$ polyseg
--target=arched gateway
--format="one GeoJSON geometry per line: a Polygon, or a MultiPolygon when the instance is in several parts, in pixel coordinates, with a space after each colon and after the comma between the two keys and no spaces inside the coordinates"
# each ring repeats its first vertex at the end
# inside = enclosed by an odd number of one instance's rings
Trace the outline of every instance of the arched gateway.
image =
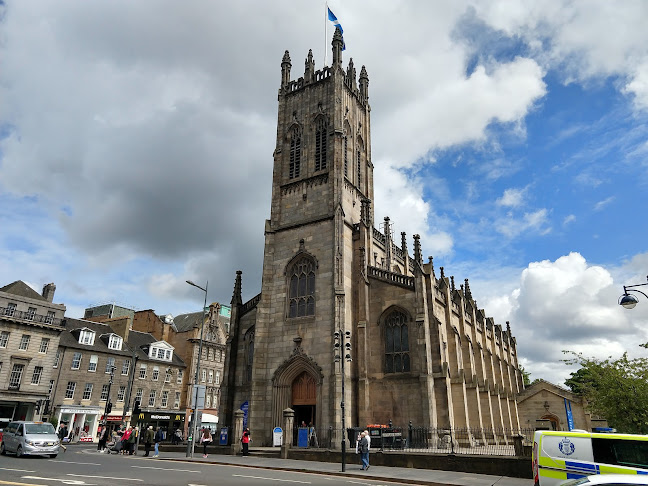
{"type": "Polygon", "coordinates": [[[272,379],[273,387],[272,391],[273,415],[275,426],[283,426],[282,419],[282,413],[285,408],[292,408],[295,412],[295,425],[303,423],[315,425],[319,422],[318,418],[319,412],[317,406],[321,401],[321,385],[323,377],[321,368],[311,359],[303,354],[301,348],[296,348],[292,356],[277,369],[272,379]]]}

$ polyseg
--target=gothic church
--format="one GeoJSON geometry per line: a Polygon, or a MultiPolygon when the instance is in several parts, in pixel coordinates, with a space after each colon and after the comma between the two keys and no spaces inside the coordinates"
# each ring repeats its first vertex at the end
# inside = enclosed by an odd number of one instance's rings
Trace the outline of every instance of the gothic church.
{"type": "Polygon", "coordinates": [[[344,394],[346,426],[364,426],[375,423],[412,424],[426,427],[518,430],[519,424],[516,397],[523,387],[514,340],[508,322],[504,330],[476,306],[467,280],[457,289],[453,278],[436,272],[431,258],[424,262],[418,234],[413,236],[413,255],[409,252],[405,233],[398,242],[392,238],[389,218],[384,218],[384,233],[376,229],[372,201],[374,197],[370,131],[369,78],[363,65],[358,78],[352,59],[345,71],[342,65],[343,39],[338,29],[332,40],[332,65],[316,71],[311,51],[306,59],[303,77],[291,81],[291,60],[287,50],[282,58],[270,220],[266,221],[261,292],[248,302],[241,302],[242,274],[236,273],[221,401],[221,424],[233,425],[233,411],[247,408],[247,423],[257,445],[271,445],[273,427],[283,427],[282,410],[290,408],[296,412],[295,423],[312,422],[318,431],[341,428],[342,374],[334,344],[336,330],[349,335],[351,361],[342,359],[346,383],[344,394]]]}

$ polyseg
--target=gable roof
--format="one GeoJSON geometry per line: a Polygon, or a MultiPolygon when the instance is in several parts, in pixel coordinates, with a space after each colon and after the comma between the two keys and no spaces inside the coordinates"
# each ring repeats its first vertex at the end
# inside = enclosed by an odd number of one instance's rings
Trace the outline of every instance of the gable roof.
{"type": "Polygon", "coordinates": [[[100,338],[102,335],[114,333],[113,329],[107,324],[72,318],[65,318],[65,324],[66,332],[62,333],[60,339],[60,346],[82,350],[127,356],[132,356],[132,351],[125,346],[121,350],[109,349],[106,342],[100,338]],[[82,330],[88,330],[94,332],[100,339],[95,339],[93,345],[80,344],[78,341],[78,332],[82,330]]]}
{"type": "Polygon", "coordinates": [[[201,325],[204,314],[203,312],[194,312],[196,313],[182,314],[174,317],[173,322],[178,332],[186,332],[192,330],[192,329],[201,325]]]}
{"type": "MultiPolygon", "coordinates": [[[[182,359],[174,352],[170,362],[159,360],[149,358],[148,354],[144,351],[144,347],[149,346],[152,344],[165,342],[163,341],[159,341],[151,334],[134,330],[131,330],[128,335],[127,345],[132,349],[134,349],[140,361],[144,361],[152,363],[170,363],[175,366],[186,367],[186,365],[182,359]]],[[[170,345],[169,348],[173,349],[170,345]]]]}
{"type": "Polygon", "coordinates": [[[566,398],[574,402],[580,402],[582,398],[569,390],[542,379],[537,379],[530,385],[526,386],[524,390],[518,395],[518,403],[519,403],[537,394],[542,391],[547,391],[562,398],[566,398]]]}
{"type": "Polygon", "coordinates": [[[21,280],[18,280],[1,288],[0,287],[0,291],[3,292],[19,296],[43,301],[48,301],[45,298],[21,280]]]}

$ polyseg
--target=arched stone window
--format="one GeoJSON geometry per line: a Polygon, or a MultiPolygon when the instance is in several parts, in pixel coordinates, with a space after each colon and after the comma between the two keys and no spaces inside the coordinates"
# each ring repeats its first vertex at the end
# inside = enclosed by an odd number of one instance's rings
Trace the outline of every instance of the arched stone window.
{"type": "Polygon", "coordinates": [[[394,310],[389,313],[384,321],[385,349],[385,373],[389,373],[410,372],[410,356],[409,347],[408,324],[407,326],[408,318],[404,313],[398,310],[394,310]]]}
{"type": "Polygon", "coordinates": [[[289,284],[288,301],[288,317],[293,318],[315,315],[315,263],[311,258],[304,256],[294,263],[288,273],[289,284]]]}
{"type": "Polygon", "coordinates": [[[300,175],[301,159],[301,135],[298,127],[295,126],[291,132],[290,144],[289,161],[289,179],[298,178],[300,175]]]}
{"type": "Polygon", "coordinates": [[[328,125],[326,119],[321,115],[317,120],[316,124],[315,143],[315,171],[325,170],[327,167],[327,139],[328,125]]]}
{"type": "Polygon", "coordinates": [[[360,186],[362,182],[362,154],[364,150],[363,144],[361,139],[360,139],[357,146],[356,153],[356,186],[360,186]]]}
{"type": "Polygon", "coordinates": [[[348,139],[346,135],[344,138],[344,176],[348,178],[348,139]]]}
{"type": "Polygon", "coordinates": [[[254,353],[254,337],[255,331],[253,326],[251,329],[246,332],[244,337],[245,353],[245,374],[244,378],[246,383],[251,383],[252,379],[252,373],[254,353]]]}

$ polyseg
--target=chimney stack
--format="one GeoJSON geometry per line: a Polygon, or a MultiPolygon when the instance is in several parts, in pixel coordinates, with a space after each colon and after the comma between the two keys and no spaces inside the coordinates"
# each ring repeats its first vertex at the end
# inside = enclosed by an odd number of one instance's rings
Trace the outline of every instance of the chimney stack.
{"type": "Polygon", "coordinates": [[[53,302],[54,295],[56,288],[55,284],[54,283],[51,283],[47,284],[43,287],[42,295],[49,303],[53,302]]]}

